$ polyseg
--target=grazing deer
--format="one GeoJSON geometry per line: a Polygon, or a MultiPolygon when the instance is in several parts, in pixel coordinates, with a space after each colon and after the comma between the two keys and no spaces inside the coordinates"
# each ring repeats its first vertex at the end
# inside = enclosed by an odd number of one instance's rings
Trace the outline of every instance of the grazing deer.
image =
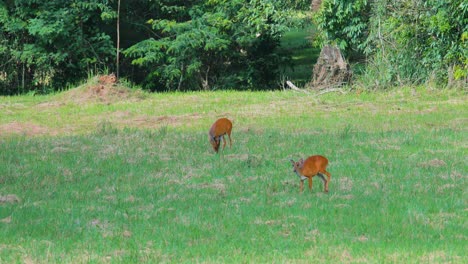
{"type": "Polygon", "coordinates": [[[224,140],[223,149],[224,150],[226,143],[226,141],[224,135],[228,135],[230,142],[230,147],[232,147],[231,134],[232,127],[232,123],[229,119],[225,118],[221,118],[214,122],[209,131],[209,140],[215,152],[218,152],[220,146],[221,138],[224,140]]]}
{"type": "Polygon", "coordinates": [[[312,190],[312,178],[317,175],[324,181],[324,192],[328,193],[328,185],[330,181],[331,174],[325,170],[328,164],[328,159],[323,156],[317,155],[308,157],[305,161],[302,158],[297,162],[291,159],[291,162],[293,166],[293,170],[299,177],[301,181],[300,186],[300,191],[303,191],[304,180],[308,179],[309,190],[312,190]],[[328,177],[325,180],[325,174],[328,177]]]}

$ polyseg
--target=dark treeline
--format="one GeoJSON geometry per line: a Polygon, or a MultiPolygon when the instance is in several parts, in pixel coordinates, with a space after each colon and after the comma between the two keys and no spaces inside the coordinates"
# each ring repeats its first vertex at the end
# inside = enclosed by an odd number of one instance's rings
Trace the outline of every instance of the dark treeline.
{"type": "MultiPolygon", "coordinates": [[[[287,30],[292,21],[291,10],[299,8],[301,1],[290,0],[278,1],[257,0],[251,1],[236,0],[232,1],[214,0],[207,1],[165,0],[157,1],[133,0],[120,2],[120,52],[119,75],[153,91],[217,89],[270,89],[276,85],[279,66],[289,58],[278,49],[281,34],[287,30]]],[[[116,72],[117,0],[66,0],[7,0],[0,3],[0,94],[14,94],[32,91],[47,92],[67,87],[85,79],[94,74],[105,72],[116,72]]]]}
{"type": "MultiPolygon", "coordinates": [[[[378,0],[311,1],[307,0],[231,0],[161,0],[157,1],[133,0],[120,2],[120,52],[119,75],[150,91],[236,89],[273,89],[278,87],[281,66],[290,63],[290,57],[280,46],[280,37],[292,26],[297,26],[300,22],[294,14],[299,10],[309,10],[310,6],[322,2],[322,9],[313,16],[320,32],[315,38],[318,45],[330,42],[335,43],[344,51],[348,58],[364,59],[367,66],[364,72],[373,81],[380,77],[378,85],[390,86],[410,82],[425,82],[433,76],[444,84],[453,79],[466,79],[467,72],[468,6],[463,0],[445,1],[439,0],[423,1],[406,0],[402,1],[378,0]]],[[[97,73],[116,72],[117,9],[119,0],[48,0],[0,0],[0,94],[18,94],[32,91],[42,93],[64,89],[97,73]]]]}

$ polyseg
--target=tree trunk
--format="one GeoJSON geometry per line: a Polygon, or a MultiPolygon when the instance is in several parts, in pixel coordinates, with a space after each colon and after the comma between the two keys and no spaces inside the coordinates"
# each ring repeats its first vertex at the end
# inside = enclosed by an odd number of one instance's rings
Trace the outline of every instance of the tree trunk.
{"type": "Polygon", "coordinates": [[[117,41],[116,62],[116,80],[118,83],[119,77],[119,63],[120,45],[120,0],[118,0],[117,20],[117,41]]]}
{"type": "Polygon", "coordinates": [[[345,60],[340,50],[336,47],[328,45],[323,47],[317,62],[314,66],[312,78],[312,82],[308,85],[312,88],[317,89],[322,89],[340,86],[344,84],[348,84],[351,80],[352,72],[349,65],[345,60]]]}
{"type": "Polygon", "coordinates": [[[317,12],[320,8],[322,1],[323,0],[312,0],[311,3],[311,9],[313,12],[317,12]]]}

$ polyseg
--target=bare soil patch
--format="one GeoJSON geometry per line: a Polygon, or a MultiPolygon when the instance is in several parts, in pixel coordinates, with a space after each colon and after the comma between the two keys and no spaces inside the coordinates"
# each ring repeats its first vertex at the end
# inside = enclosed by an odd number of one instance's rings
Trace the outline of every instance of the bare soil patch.
{"type": "Polygon", "coordinates": [[[11,122],[11,123],[4,124],[0,124],[0,135],[7,134],[21,134],[29,136],[50,134],[50,133],[49,129],[32,123],[11,122]]]}
{"type": "Polygon", "coordinates": [[[131,117],[130,113],[126,114],[121,112],[117,112],[113,115],[116,117],[123,117],[116,119],[116,122],[128,126],[137,126],[141,128],[156,128],[160,127],[169,126],[173,127],[178,126],[189,125],[194,124],[194,122],[203,118],[202,114],[196,113],[173,116],[164,115],[160,116],[156,116],[140,115],[135,117],[131,117]]]}

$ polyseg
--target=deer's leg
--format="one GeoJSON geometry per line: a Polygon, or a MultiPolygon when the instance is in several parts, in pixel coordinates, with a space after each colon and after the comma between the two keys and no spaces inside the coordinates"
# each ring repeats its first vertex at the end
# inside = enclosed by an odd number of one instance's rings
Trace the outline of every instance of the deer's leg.
{"type": "Polygon", "coordinates": [[[328,192],[328,181],[327,181],[322,173],[318,173],[318,175],[322,180],[324,183],[324,192],[328,192]]]}
{"type": "Polygon", "coordinates": [[[308,180],[309,190],[312,190],[312,177],[308,177],[308,180]]]}
{"type": "Polygon", "coordinates": [[[226,136],[222,135],[223,143],[223,151],[225,147],[226,146],[226,142],[225,137],[226,136]]]}
{"type": "Polygon", "coordinates": [[[221,137],[217,137],[216,142],[218,149],[219,150],[220,145],[221,141],[221,137]]]}
{"type": "Polygon", "coordinates": [[[327,179],[325,179],[325,178],[322,174],[321,177],[324,181],[325,185],[325,192],[328,192],[329,190],[329,183],[331,178],[331,174],[329,172],[325,171],[321,172],[327,176],[327,179]]]}
{"type": "Polygon", "coordinates": [[[232,142],[230,134],[232,133],[228,132],[228,137],[230,141],[230,148],[232,148],[232,142]]]}

